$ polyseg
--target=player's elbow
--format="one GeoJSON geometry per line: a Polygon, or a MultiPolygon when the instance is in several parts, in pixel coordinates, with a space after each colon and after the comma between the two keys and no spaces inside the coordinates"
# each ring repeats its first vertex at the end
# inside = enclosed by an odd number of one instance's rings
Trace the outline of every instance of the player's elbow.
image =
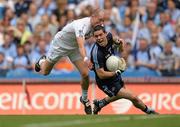
{"type": "Polygon", "coordinates": [[[107,78],[103,73],[99,73],[98,76],[100,79],[106,79],[107,78]]]}

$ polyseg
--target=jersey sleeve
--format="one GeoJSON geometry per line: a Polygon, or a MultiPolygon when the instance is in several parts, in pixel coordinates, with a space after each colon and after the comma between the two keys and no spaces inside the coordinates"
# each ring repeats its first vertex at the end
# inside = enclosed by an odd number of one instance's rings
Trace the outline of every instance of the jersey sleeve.
{"type": "Polygon", "coordinates": [[[91,60],[93,64],[95,70],[100,69],[98,68],[103,68],[104,67],[104,63],[103,59],[104,59],[102,52],[98,52],[98,48],[94,48],[91,53],[91,60]]]}

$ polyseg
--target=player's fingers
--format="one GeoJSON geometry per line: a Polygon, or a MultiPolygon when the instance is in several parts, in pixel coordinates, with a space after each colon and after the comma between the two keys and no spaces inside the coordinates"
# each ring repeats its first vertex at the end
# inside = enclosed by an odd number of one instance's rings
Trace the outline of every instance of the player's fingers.
{"type": "Polygon", "coordinates": [[[125,58],[120,58],[119,61],[119,69],[124,71],[126,68],[126,63],[124,59],[125,58]]]}

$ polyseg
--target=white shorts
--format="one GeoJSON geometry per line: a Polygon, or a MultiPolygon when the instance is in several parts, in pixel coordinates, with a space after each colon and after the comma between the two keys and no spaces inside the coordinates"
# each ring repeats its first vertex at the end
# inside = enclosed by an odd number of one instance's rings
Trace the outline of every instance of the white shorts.
{"type": "Polygon", "coordinates": [[[65,45],[66,42],[62,40],[56,39],[54,38],[51,43],[50,45],[50,49],[48,51],[47,56],[47,60],[50,62],[55,64],[57,61],[63,57],[67,57],[65,56],[70,57],[68,58],[72,61],[70,62],[74,62],[74,61],[82,59],[82,58],[79,51],[78,47],[69,48],[69,47],[65,45]]]}

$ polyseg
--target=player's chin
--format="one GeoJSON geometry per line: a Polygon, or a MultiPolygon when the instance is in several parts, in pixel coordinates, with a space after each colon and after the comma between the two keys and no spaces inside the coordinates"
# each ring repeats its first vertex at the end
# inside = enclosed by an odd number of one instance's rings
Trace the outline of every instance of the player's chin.
{"type": "Polygon", "coordinates": [[[102,42],[98,44],[101,46],[104,47],[106,45],[102,42]]]}

